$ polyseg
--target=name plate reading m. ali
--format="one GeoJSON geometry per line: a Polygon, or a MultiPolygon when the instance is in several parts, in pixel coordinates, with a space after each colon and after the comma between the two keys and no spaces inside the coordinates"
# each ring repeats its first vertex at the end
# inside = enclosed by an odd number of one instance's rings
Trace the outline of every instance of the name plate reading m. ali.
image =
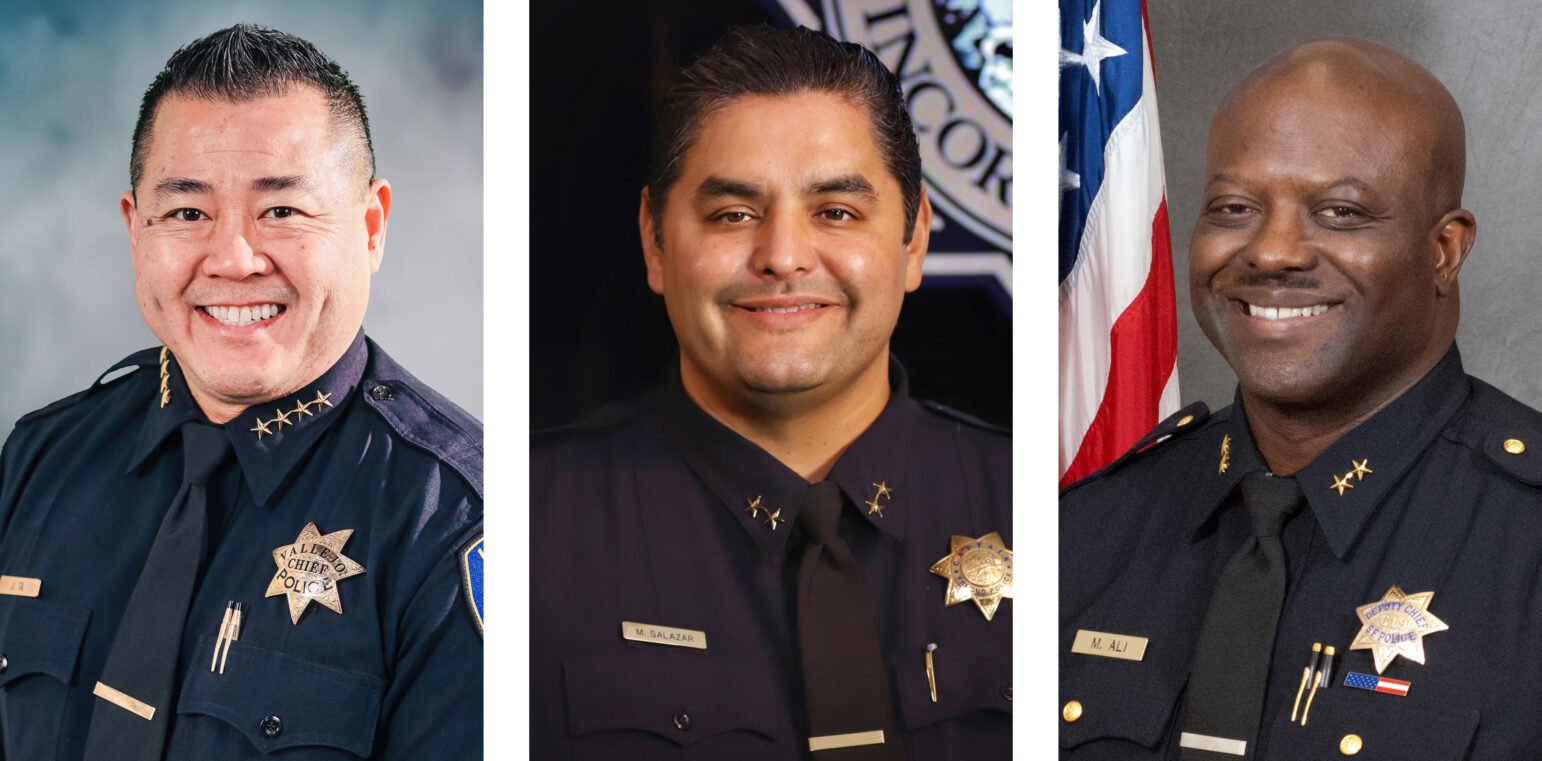
{"type": "Polygon", "coordinates": [[[35,578],[8,576],[0,576],[0,594],[36,598],[40,594],[41,581],[35,578]]]}
{"type": "Polygon", "coordinates": [[[1073,653],[1136,661],[1142,661],[1149,640],[1143,637],[1085,630],[1078,630],[1072,648],[1073,653]]]}
{"type": "Polygon", "coordinates": [[[670,627],[626,621],[621,622],[622,637],[627,640],[668,646],[707,650],[707,639],[704,631],[670,627]]]}

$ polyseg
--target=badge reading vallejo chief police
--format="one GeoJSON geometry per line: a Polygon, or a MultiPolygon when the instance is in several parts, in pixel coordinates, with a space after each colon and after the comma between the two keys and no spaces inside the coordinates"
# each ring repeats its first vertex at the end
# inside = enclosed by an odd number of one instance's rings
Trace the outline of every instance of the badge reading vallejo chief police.
{"type": "Polygon", "coordinates": [[[1428,610],[1434,592],[1406,594],[1394,584],[1382,599],[1356,608],[1356,614],[1362,625],[1356,637],[1350,646],[1351,650],[1372,649],[1377,674],[1382,673],[1398,654],[1422,665],[1425,661],[1422,637],[1450,628],[1428,610]]]}
{"type": "Polygon", "coordinates": [[[1014,597],[1012,552],[1006,548],[999,532],[992,532],[977,539],[959,535],[952,535],[950,553],[936,562],[930,569],[932,573],[948,579],[949,583],[945,596],[945,605],[949,606],[972,599],[988,621],[992,619],[1001,599],[1014,597]]]}
{"type": "Polygon", "coordinates": [[[342,554],[342,548],[354,531],[350,529],[322,535],[314,523],[307,523],[294,543],[276,548],[272,554],[278,569],[266,591],[265,598],[286,594],[292,621],[295,625],[312,600],[339,614],[343,612],[337,585],[340,580],[365,573],[363,566],[342,554]]]}

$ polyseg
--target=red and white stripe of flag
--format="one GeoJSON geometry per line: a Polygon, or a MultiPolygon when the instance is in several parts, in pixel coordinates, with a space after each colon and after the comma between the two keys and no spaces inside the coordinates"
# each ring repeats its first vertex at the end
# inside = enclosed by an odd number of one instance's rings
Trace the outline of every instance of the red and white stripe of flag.
{"type": "Polygon", "coordinates": [[[1066,486],[1117,458],[1158,422],[1179,407],[1176,361],[1176,312],[1163,163],[1149,31],[1143,1],[1143,85],[1141,98],[1113,131],[1106,145],[1104,181],[1090,208],[1077,262],[1060,287],[1059,401],[1061,486],[1066,486]]]}

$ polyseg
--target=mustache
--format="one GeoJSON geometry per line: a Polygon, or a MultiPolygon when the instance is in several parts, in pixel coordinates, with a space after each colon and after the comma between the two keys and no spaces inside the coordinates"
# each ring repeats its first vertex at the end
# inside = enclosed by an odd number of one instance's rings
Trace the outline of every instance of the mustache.
{"type": "Polygon", "coordinates": [[[844,291],[833,285],[827,287],[818,285],[785,283],[770,285],[740,285],[727,287],[718,292],[719,303],[729,303],[742,300],[773,297],[790,296],[810,297],[832,302],[839,305],[846,305],[849,301],[844,291]]]}
{"type": "Polygon", "coordinates": [[[1283,272],[1276,273],[1255,273],[1242,275],[1236,278],[1233,284],[1237,286],[1250,287],[1310,290],[1319,288],[1320,282],[1317,278],[1303,273],[1283,272]]]}

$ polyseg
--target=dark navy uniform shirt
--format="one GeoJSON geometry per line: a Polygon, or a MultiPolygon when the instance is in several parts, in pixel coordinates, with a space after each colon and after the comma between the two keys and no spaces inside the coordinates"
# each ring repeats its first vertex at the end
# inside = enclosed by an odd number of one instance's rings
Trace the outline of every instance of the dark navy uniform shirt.
{"type": "MultiPolygon", "coordinates": [[[[1542,757],[1542,415],[1464,373],[1455,347],[1414,387],[1329,447],[1296,475],[1309,504],[1283,530],[1288,579],[1254,759],[1327,759],[1358,747],[1356,759],[1512,761],[1542,757]],[[1372,649],[1349,649],[1361,627],[1356,608],[1381,600],[1394,585],[1406,593],[1434,592],[1427,610],[1450,628],[1423,635],[1424,664],[1399,655],[1379,676],[1410,683],[1405,696],[1344,686],[1348,672],[1377,676],[1372,649]],[[1337,649],[1331,688],[1316,691],[1305,726],[1289,717],[1314,641],[1337,649]]],[[[1069,488],[1061,499],[1061,703],[1080,702],[1081,715],[1061,724],[1062,759],[1177,759],[1184,689],[1207,607],[1222,567],[1251,533],[1236,488],[1245,475],[1264,468],[1239,403],[1207,417],[1202,405],[1180,412],[1148,436],[1148,448],[1069,488]],[[1077,630],[1146,637],[1150,642],[1141,662],[1072,653],[1077,630]]]]}
{"type": "MultiPolygon", "coordinates": [[[[801,540],[793,537],[796,515],[810,485],[773,457],[701,411],[684,393],[677,377],[646,403],[607,423],[536,434],[532,460],[531,663],[532,757],[548,761],[607,759],[791,760],[809,758],[794,614],[794,591],[801,540]],[[705,650],[623,640],[622,621],[700,632],[708,645],[705,650]],[[765,511],[781,511],[774,530],[765,511]],[[759,497],[758,518],[746,508],[759,497]]],[[[924,761],[1005,759],[1010,756],[1010,638],[1015,602],[1005,599],[989,623],[972,602],[944,607],[947,581],[928,570],[950,551],[950,536],[1000,533],[1011,548],[1009,437],[910,399],[899,363],[891,364],[891,400],[875,422],[845,451],[828,476],[847,498],[839,530],[862,569],[913,758],[924,761]],[[930,700],[923,653],[930,642],[939,645],[934,655],[938,702],[930,700]],[[891,488],[881,517],[856,507],[876,498],[878,483],[891,488]]]]}
{"type": "MultiPolygon", "coordinates": [[[[461,554],[480,538],[482,518],[481,425],[402,369],[361,333],[344,357],[318,380],[290,397],[254,406],[225,425],[236,457],[211,484],[210,540],[185,629],[165,633],[183,639],[177,691],[170,730],[166,759],[480,759],[482,660],[480,621],[466,600],[461,554]],[[277,570],[274,549],[293,544],[309,522],[324,534],[352,530],[341,551],[366,571],[337,582],[342,614],[312,603],[294,624],[284,595],[264,596],[277,570]],[[209,671],[216,637],[229,602],[245,603],[246,617],[221,674],[209,671]]],[[[118,364],[138,369],[21,419],[0,456],[0,575],[39,579],[38,597],[0,596],[0,758],[12,761],[80,760],[95,700],[93,693],[128,598],[182,475],[181,424],[203,419],[173,358],[168,364],[169,403],[161,407],[158,352],[148,349],[118,364]]]]}

